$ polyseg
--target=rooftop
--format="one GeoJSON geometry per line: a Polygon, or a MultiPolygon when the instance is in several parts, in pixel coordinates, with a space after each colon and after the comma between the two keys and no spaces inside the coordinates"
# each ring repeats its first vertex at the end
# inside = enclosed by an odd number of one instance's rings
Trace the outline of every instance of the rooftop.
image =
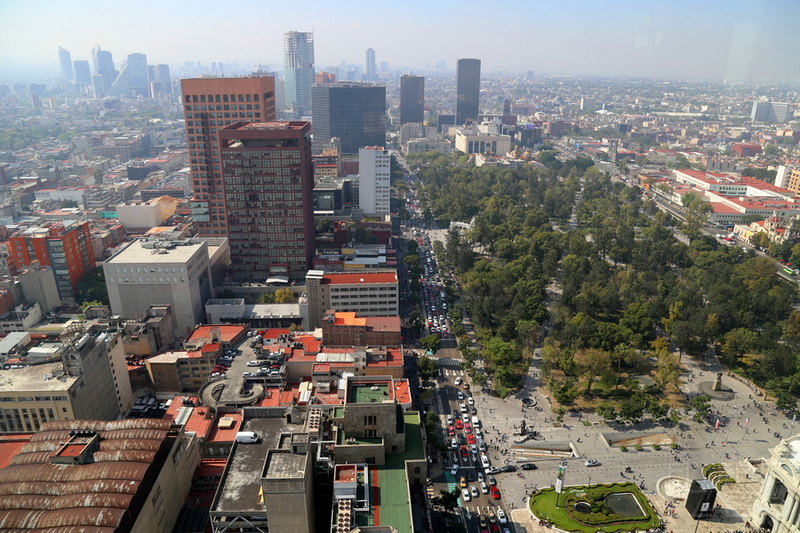
{"type": "Polygon", "coordinates": [[[32,397],[34,392],[46,392],[67,391],[79,378],[64,375],[62,362],[55,362],[39,365],[25,366],[25,368],[0,370],[0,392],[29,392],[32,397]]]}
{"type": "Polygon", "coordinates": [[[396,272],[382,272],[366,273],[346,274],[325,274],[323,277],[324,283],[333,284],[366,284],[389,283],[397,283],[398,280],[396,272]]]}
{"type": "Polygon", "coordinates": [[[393,399],[392,390],[388,382],[378,383],[373,382],[369,383],[352,383],[351,381],[349,388],[350,391],[348,399],[349,403],[379,403],[393,399]]]}
{"type": "Polygon", "coordinates": [[[301,430],[302,426],[287,423],[285,417],[257,418],[247,421],[244,425],[243,430],[255,432],[259,437],[259,442],[250,444],[235,444],[235,453],[231,454],[227,469],[211,511],[230,513],[240,511],[250,513],[254,509],[264,508],[260,497],[261,479],[257,473],[265,471],[267,455],[269,450],[276,447],[280,441],[281,434],[301,430]]]}
{"type": "MultiPolygon", "coordinates": [[[[203,241],[186,241],[181,245],[176,245],[170,248],[146,248],[142,245],[149,242],[144,240],[136,240],[123,248],[116,254],[104,263],[108,265],[136,263],[148,264],[179,263],[185,262],[192,258],[200,249],[208,245],[203,241]]],[[[164,241],[168,243],[175,243],[172,241],[164,241]]],[[[155,241],[149,241],[150,245],[155,241]]]]}

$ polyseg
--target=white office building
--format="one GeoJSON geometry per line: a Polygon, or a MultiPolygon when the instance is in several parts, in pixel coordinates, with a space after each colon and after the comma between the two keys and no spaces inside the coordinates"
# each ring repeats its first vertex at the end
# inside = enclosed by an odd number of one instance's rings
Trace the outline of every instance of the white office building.
{"type": "Polygon", "coordinates": [[[184,337],[198,324],[205,321],[205,302],[212,297],[212,260],[219,255],[217,248],[227,247],[227,239],[218,246],[196,239],[181,241],[170,241],[142,239],[131,243],[106,262],[103,266],[112,312],[125,317],[139,317],[152,305],[171,305],[175,319],[177,336],[184,337]]]}
{"type": "Polygon", "coordinates": [[[359,148],[359,207],[367,215],[383,215],[390,214],[391,176],[391,156],[389,151],[379,147],[359,148]]]}

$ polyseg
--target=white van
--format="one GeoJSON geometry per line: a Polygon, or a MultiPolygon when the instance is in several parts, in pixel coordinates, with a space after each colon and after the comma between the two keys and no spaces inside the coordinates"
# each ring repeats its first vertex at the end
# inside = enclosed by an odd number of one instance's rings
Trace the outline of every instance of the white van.
{"type": "Polygon", "coordinates": [[[473,427],[478,428],[482,427],[481,426],[481,423],[477,416],[472,416],[471,419],[473,427]]]}
{"type": "Polygon", "coordinates": [[[259,437],[255,432],[251,431],[240,431],[242,432],[237,432],[236,437],[236,443],[257,443],[259,437]]]}

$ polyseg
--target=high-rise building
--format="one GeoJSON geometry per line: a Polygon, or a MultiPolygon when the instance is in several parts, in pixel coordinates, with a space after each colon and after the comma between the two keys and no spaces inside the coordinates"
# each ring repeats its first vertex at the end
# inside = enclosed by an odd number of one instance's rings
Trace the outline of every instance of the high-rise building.
{"type": "Polygon", "coordinates": [[[457,63],[457,90],[456,113],[456,125],[464,125],[468,120],[476,120],[479,113],[480,75],[481,61],[478,59],[459,59],[457,63]]]}
{"type": "Polygon", "coordinates": [[[234,279],[245,281],[264,281],[270,278],[283,277],[293,280],[303,280],[314,254],[313,171],[311,156],[310,122],[241,122],[221,129],[219,133],[225,204],[228,222],[230,251],[234,279]]]}
{"type": "Polygon", "coordinates": [[[334,85],[315,85],[312,89],[312,111],[315,140],[327,141],[334,137],[339,137],[341,141],[341,153],[356,154],[360,148],[367,146],[381,146],[385,145],[386,129],[386,87],[370,84],[341,83],[334,85]]]}
{"type": "Polygon", "coordinates": [[[123,64],[117,77],[109,90],[110,94],[125,96],[147,96],[149,79],[146,55],[139,53],[128,54],[126,61],[123,64]]]}
{"type": "Polygon", "coordinates": [[[377,69],[375,57],[375,52],[373,48],[368,48],[366,52],[365,79],[365,81],[371,82],[376,81],[377,77],[376,71],[377,69]]]}
{"type": "Polygon", "coordinates": [[[308,113],[311,108],[311,89],[314,79],[314,43],[313,32],[303,32],[291,31],[284,34],[284,71],[286,91],[286,105],[291,108],[296,116],[301,116],[308,113]]]}
{"type": "Polygon", "coordinates": [[[92,52],[93,65],[94,69],[94,74],[102,76],[103,82],[103,91],[108,91],[116,78],[117,72],[114,66],[112,55],[109,51],[102,50],[98,44],[94,48],[92,52]]]}
{"type": "Polygon", "coordinates": [[[390,214],[391,178],[391,156],[389,151],[379,147],[366,147],[359,149],[359,207],[365,214],[384,215],[390,214]]]}
{"type": "Polygon", "coordinates": [[[149,88],[150,96],[154,98],[160,95],[172,95],[172,84],[169,66],[166,64],[160,64],[158,65],[150,66],[150,81],[149,88]]]}
{"type": "Polygon", "coordinates": [[[400,118],[401,124],[410,123],[421,123],[424,119],[424,77],[412,75],[402,75],[401,80],[400,113],[400,118]]]}
{"type": "Polygon", "coordinates": [[[88,60],[74,60],[73,63],[74,80],[76,84],[81,87],[88,87],[92,84],[90,66],[88,60]]]}
{"type": "Polygon", "coordinates": [[[9,252],[17,266],[30,266],[37,260],[39,265],[52,267],[55,273],[56,283],[59,295],[62,301],[72,301],[78,284],[89,271],[96,267],[89,222],[73,222],[68,225],[61,223],[50,223],[9,237],[9,252]]]}
{"type": "Polygon", "coordinates": [[[59,46],[58,52],[61,71],[62,77],[67,80],[70,81],[74,80],[73,66],[72,64],[71,55],[69,51],[59,46]]]}
{"type": "Polygon", "coordinates": [[[265,76],[242,78],[198,78],[181,80],[193,195],[191,202],[193,221],[200,236],[228,236],[223,193],[223,185],[218,144],[218,130],[239,121],[274,121],[276,117],[274,78],[265,76]]]}
{"type": "Polygon", "coordinates": [[[755,122],[764,122],[783,123],[788,122],[790,111],[790,105],[787,103],[782,103],[766,101],[754,101],[751,113],[751,120],[755,122]]]}

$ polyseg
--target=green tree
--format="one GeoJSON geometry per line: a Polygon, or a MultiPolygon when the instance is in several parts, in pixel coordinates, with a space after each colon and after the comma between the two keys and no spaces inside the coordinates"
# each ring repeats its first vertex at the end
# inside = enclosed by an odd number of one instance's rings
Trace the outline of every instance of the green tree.
{"type": "Polygon", "coordinates": [[[295,296],[291,289],[287,288],[280,288],[275,291],[274,298],[275,303],[282,304],[287,303],[291,303],[295,301],[295,296]]]}
{"type": "Polygon", "coordinates": [[[419,342],[421,346],[435,354],[440,348],[441,340],[438,335],[432,334],[422,338],[419,342]]]}
{"type": "Polygon", "coordinates": [[[432,359],[426,356],[422,356],[418,358],[417,364],[418,370],[421,378],[426,380],[435,378],[437,374],[437,367],[436,362],[432,359]]]}
{"type": "Polygon", "coordinates": [[[63,209],[72,208],[77,208],[79,207],[79,203],[77,201],[73,200],[65,200],[60,203],[60,207],[63,209]]]}
{"type": "Polygon", "coordinates": [[[267,292],[265,292],[260,295],[258,299],[258,303],[261,304],[270,304],[275,303],[275,297],[276,297],[275,293],[267,292]]]}
{"type": "Polygon", "coordinates": [[[591,386],[595,380],[609,375],[611,368],[611,356],[608,351],[597,349],[586,349],[575,352],[574,357],[578,365],[579,370],[586,380],[586,388],[585,392],[588,396],[591,392],[591,386]]]}
{"type": "Polygon", "coordinates": [[[616,409],[610,404],[605,403],[598,406],[596,410],[598,415],[602,417],[603,419],[608,421],[616,419],[618,415],[616,409]]]}
{"type": "Polygon", "coordinates": [[[451,492],[444,489],[440,490],[440,495],[432,498],[431,500],[432,504],[440,506],[450,513],[458,507],[459,503],[460,492],[458,488],[454,488],[451,492]]]}

